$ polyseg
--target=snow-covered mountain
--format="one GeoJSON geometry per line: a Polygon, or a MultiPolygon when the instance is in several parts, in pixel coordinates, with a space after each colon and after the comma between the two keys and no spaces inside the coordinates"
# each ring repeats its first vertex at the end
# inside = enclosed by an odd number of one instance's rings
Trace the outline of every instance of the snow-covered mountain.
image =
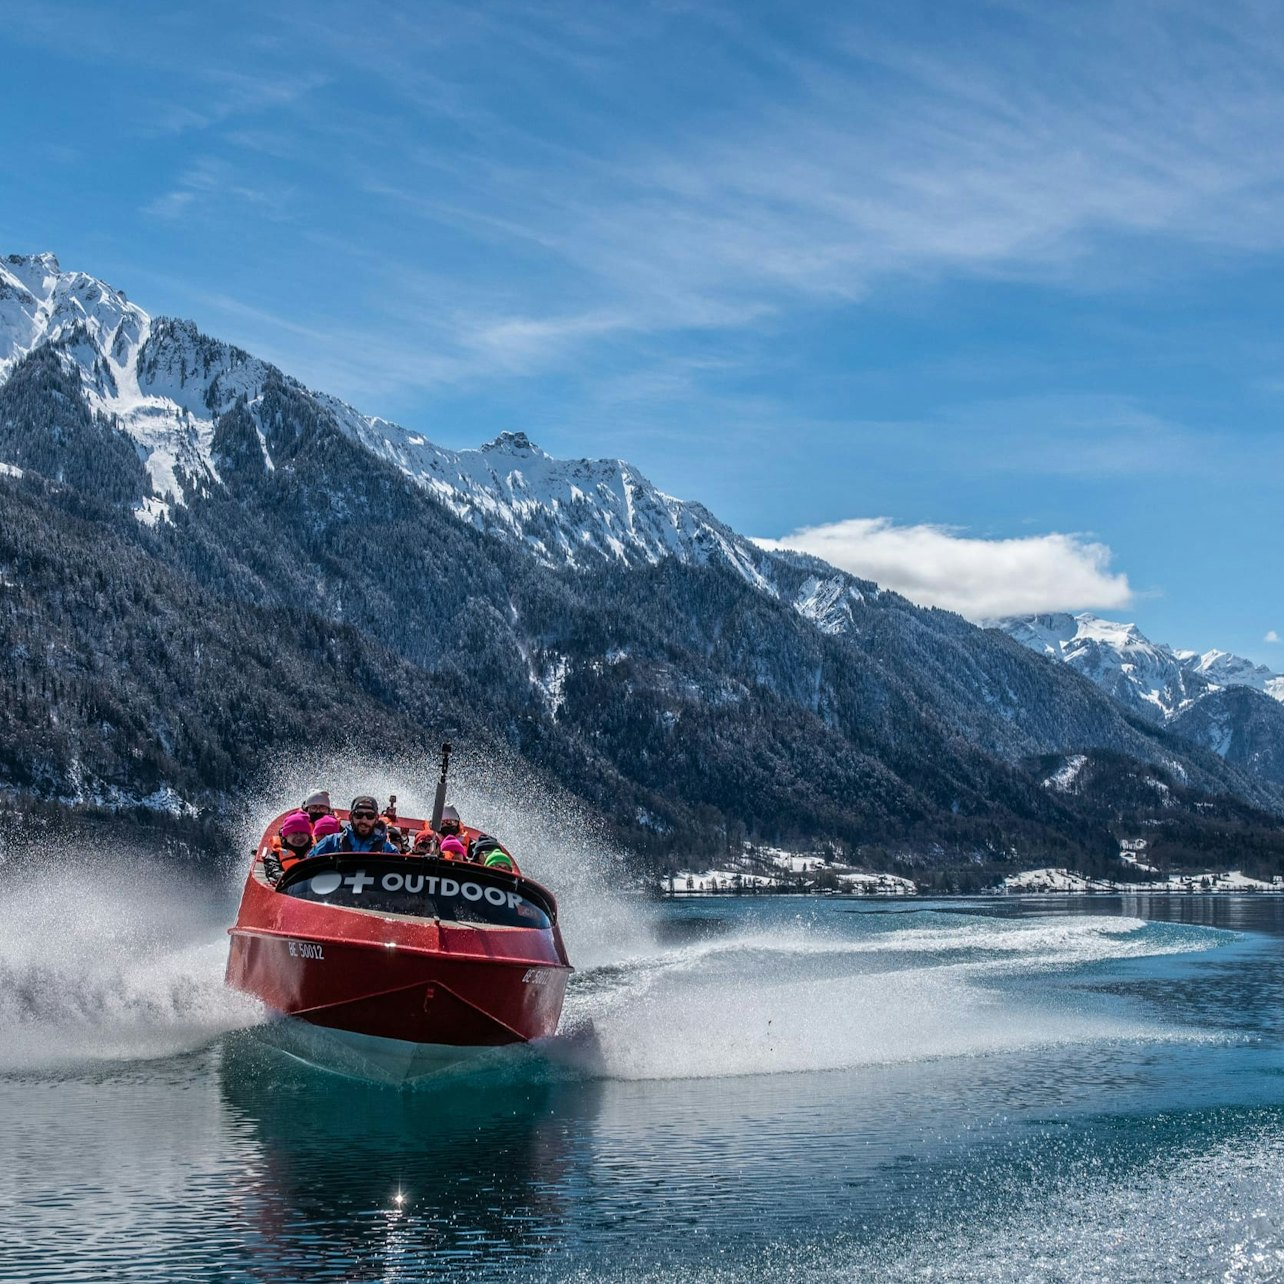
{"type": "Polygon", "coordinates": [[[0,259],[0,385],[22,358],[44,342],[59,345],[65,363],[79,373],[89,409],[109,419],[134,441],[154,491],[137,509],[140,520],[151,522],[163,517],[172,503],[184,503],[193,491],[205,491],[220,481],[211,454],[215,419],[243,396],[254,400],[273,368],[235,347],[207,339],[189,322],[152,318],[112,287],[82,272],[63,272],[52,253],[0,259]]]}
{"type": "Polygon", "coordinates": [[[1184,666],[1220,687],[1249,687],[1263,692],[1279,701],[1284,702],[1284,675],[1276,674],[1266,666],[1224,651],[1213,649],[1201,654],[1187,651],[1175,651],[1184,666]]]}
{"type": "MultiPolygon", "coordinates": [[[[880,590],[812,557],[765,549],[730,529],[700,504],[664,494],[631,465],[619,459],[556,460],[519,432],[506,432],[478,450],[448,450],[389,420],[366,415],[328,394],[311,392],[269,364],[230,344],[206,337],[189,321],[151,317],[117,289],[83,272],[65,272],[49,253],[0,258],[0,386],[26,355],[45,343],[80,383],[89,409],[128,437],[145,469],[150,490],[134,506],[140,522],[165,521],[174,507],[223,486],[215,435],[218,421],[240,403],[250,418],[265,469],[272,470],[271,425],[263,422],[264,391],[275,382],[310,400],[318,415],[430,493],[466,522],[523,549],[544,566],[589,569],[604,564],[647,565],[669,558],[697,566],[717,560],[731,567],[760,593],[789,603],[824,634],[854,632],[860,605],[880,590]]],[[[1220,686],[1250,686],[1284,701],[1284,677],[1220,651],[1197,655],[1150,642],[1136,629],[1087,614],[1018,617],[1001,624],[1017,641],[1069,664],[1119,700],[1156,721],[1170,722],[1220,686]]]]}
{"type": "MultiPolygon", "coordinates": [[[[333,418],[341,431],[427,489],[470,524],[519,545],[545,565],[581,568],[608,562],[651,565],[669,556],[694,565],[720,558],[760,591],[786,600],[825,633],[841,633],[852,627],[852,607],[877,589],[810,558],[766,551],[720,522],[700,504],[667,496],[624,460],[555,460],[520,433],[504,433],[481,449],[454,451],[437,446],[420,434],[378,417],[371,417],[327,394],[307,392],[320,412],[333,418]]],[[[164,520],[172,507],[221,484],[214,448],[215,422],[242,398],[258,432],[266,468],[274,467],[258,411],[265,385],[275,379],[306,392],[281,371],[232,345],[203,336],[190,321],[151,317],[116,289],[82,272],[64,272],[53,254],[0,258],[0,385],[24,356],[43,343],[58,345],[67,366],[79,374],[90,409],[110,420],[133,441],[153,488],[134,510],[142,522],[164,520]]]]}
{"type": "Polygon", "coordinates": [[[1016,617],[1000,622],[1000,627],[1027,647],[1076,669],[1121,703],[1260,780],[1284,783],[1284,677],[1248,660],[1223,651],[1183,651],[1150,640],[1134,625],[1105,620],[1090,613],[1074,615],[1062,613],[1016,617]]]}
{"type": "Polygon", "coordinates": [[[631,565],[654,564],[668,557],[699,566],[717,559],[730,566],[758,591],[793,602],[795,609],[824,632],[841,633],[852,627],[852,606],[879,590],[815,559],[767,551],[721,522],[698,502],[677,499],[659,490],[632,465],[620,459],[564,460],[549,456],[521,432],[506,432],[476,450],[447,450],[388,420],[367,417],[331,397],[317,398],[330,409],[345,432],[444,502],[459,518],[521,546],[545,566],[580,569],[613,562],[631,565]]]}
{"type": "Polygon", "coordinates": [[[1284,780],[1284,707],[1249,685],[1233,685],[1214,689],[1202,700],[1173,720],[1171,728],[1185,739],[1212,751],[1228,762],[1261,779],[1284,780]]]}
{"type": "Polygon", "coordinates": [[[1177,718],[1213,692],[1230,687],[1251,687],[1284,702],[1284,677],[1246,659],[1216,649],[1203,653],[1177,650],[1165,644],[1152,642],[1135,625],[1106,620],[1089,613],[1057,613],[1014,617],[1000,622],[1000,627],[1028,648],[1062,661],[1078,670],[1127,706],[1167,722],[1177,718]]]}
{"type": "Polygon", "coordinates": [[[1024,646],[1068,664],[1127,706],[1157,720],[1170,720],[1207,693],[1211,684],[1207,679],[1187,668],[1170,647],[1149,641],[1133,624],[1121,624],[1088,614],[1055,613],[1017,617],[1001,621],[1000,626],[1024,646]]]}
{"type": "MultiPolygon", "coordinates": [[[[62,343],[66,361],[78,367],[91,409],[114,420],[134,440],[151,479],[156,502],[146,516],[163,511],[162,504],[184,503],[193,487],[203,491],[220,481],[212,450],[215,420],[243,397],[253,418],[265,384],[273,378],[295,381],[238,348],[203,336],[190,322],[152,318],[110,286],[79,272],[63,272],[52,253],[0,260],[0,384],[21,357],[43,342],[62,343]]],[[[394,423],[366,415],[327,394],[312,393],[313,399],[350,437],[395,466],[478,527],[523,543],[543,564],[579,566],[602,559],[653,563],[669,555],[700,562],[717,549],[749,579],[758,579],[765,556],[698,505],[666,496],[623,460],[554,460],[520,433],[505,433],[479,450],[452,451],[394,423]]],[[[273,466],[264,440],[266,463],[273,466]]]]}
{"type": "Polygon", "coordinates": [[[422,435],[383,419],[367,417],[334,398],[319,396],[346,433],[443,501],[459,518],[521,546],[545,566],[581,569],[612,562],[630,565],[654,564],[668,557],[701,566],[716,558],[731,567],[758,591],[787,600],[824,633],[842,633],[853,626],[852,607],[879,590],[813,558],[767,551],[723,523],[698,502],[677,499],[660,490],[623,459],[557,459],[545,453],[522,432],[505,432],[478,449],[454,451],[433,444],[422,435]]]}

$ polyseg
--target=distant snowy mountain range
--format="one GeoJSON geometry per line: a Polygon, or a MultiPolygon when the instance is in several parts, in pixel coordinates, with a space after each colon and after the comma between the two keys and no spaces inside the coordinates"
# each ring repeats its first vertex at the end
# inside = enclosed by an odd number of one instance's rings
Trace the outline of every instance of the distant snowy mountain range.
{"type": "Polygon", "coordinates": [[[214,451],[215,421],[243,399],[257,427],[266,468],[275,467],[259,415],[264,387],[275,378],[306,394],[353,440],[393,465],[473,526],[522,546],[544,565],[580,568],[605,563],[654,564],[669,556],[699,566],[714,556],[733,567],[755,588],[775,597],[787,592],[797,611],[826,633],[841,633],[851,626],[851,606],[878,589],[801,555],[766,551],[717,520],[700,504],[667,496],[622,459],[557,460],[539,449],[522,433],[506,432],[479,449],[452,452],[390,421],[365,415],[334,397],[307,390],[270,365],[234,346],[203,336],[191,322],[149,316],[120,291],[82,272],[63,272],[54,254],[0,258],[0,385],[21,359],[43,343],[58,342],[79,375],[90,410],[111,420],[134,441],[153,489],[135,508],[139,520],[153,524],[197,494],[207,494],[222,483],[214,451]],[[814,569],[798,586],[796,573],[781,583],[777,571],[782,563],[814,569]]]}
{"type": "Polygon", "coordinates": [[[1110,621],[1088,613],[1057,613],[1013,617],[1000,622],[1000,627],[1028,648],[1063,662],[1088,677],[1122,703],[1154,718],[1172,722],[1209,694],[1230,687],[1249,687],[1284,703],[1284,676],[1242,657],[1218,650],[1197,653],[1150,641],[1134,624],[1110,621]]]}
{"type": "Polygon", "coordinates": [[[1284,780],[1284,676],[1242,657],[1218,650],[1199,653],[1149,641],[1133,624],[1122,624],[1085,613],[1025,616],[1006,620],[1000,626],[1019,642],[1082,673],[1126,707],[1162,725],[1259,779],[1284,780]]]}

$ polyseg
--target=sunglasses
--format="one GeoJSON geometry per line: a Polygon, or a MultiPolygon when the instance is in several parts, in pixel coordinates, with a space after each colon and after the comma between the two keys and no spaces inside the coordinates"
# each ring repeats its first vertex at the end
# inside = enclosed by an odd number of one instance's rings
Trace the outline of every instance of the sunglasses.
{"type": "Polygon", "coordinates": [[[377,814],[372,811],[355,811],[351,813],[351,819],[356,820],[373,820],[377,818],[377,814]]]}

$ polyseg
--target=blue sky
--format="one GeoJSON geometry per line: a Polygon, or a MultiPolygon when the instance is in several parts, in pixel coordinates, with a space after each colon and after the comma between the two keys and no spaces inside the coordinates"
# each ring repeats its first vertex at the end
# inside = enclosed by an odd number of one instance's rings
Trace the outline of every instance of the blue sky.
{"type": "Polygon", "coordinates": [[[979,616],[995,603],[1098,608],[1179,646],[1229,648],[1284,669],[1281,587],[1284,346],[1284,9],[1274,3],[880,4],[794,6],[745,3],[102,5],[0,1],[0,111],[5,137],[0,250],[45,250],[120,287],[151,312],[188,316],[316,386],[459,447],[522,428],[552,454],[625,456],[668,492],[702,500],[739,530],[768,538],[819,526],[831,556],[979,616]]]}

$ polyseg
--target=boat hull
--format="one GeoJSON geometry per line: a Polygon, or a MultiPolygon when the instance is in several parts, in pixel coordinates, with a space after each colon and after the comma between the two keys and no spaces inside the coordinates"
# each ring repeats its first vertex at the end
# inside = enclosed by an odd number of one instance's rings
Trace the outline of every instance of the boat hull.
{"type": "Polygon", "coordinates": [[[495,1046],[552,1035],[557,1028],[569,971],[553,960],[530,957],[509,960],[484,956],[447,956],[433,949],[419,949],[396,942],[358,942],[300,930],[290,936],[233,928],[228,970],[228,983],[257,997],[270,1009],[323,1027],[417,1043],[462,1046],[495,1046]]]}

